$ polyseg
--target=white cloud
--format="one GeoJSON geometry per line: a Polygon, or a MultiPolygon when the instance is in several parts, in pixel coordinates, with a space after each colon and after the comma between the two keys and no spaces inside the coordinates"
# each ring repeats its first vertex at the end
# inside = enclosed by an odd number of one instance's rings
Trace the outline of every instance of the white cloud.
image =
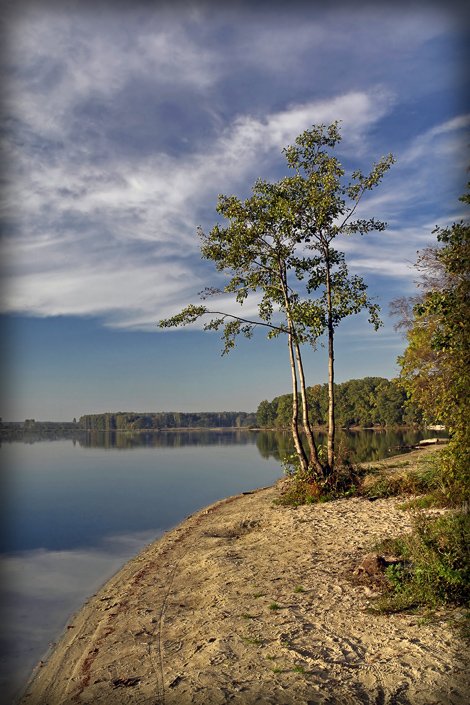
{"type": "Polygon", "coordinates": [[[264,121],[251,118],[240,119],[230,139],[233,150],[240,150],[245,146],[247,150],[262,146],[266,149],[275,147],[279,149],[294,141],[297,135],[314,124],[329,124],[336,120],[342,121],[342,151],[348,151],[362,144],[367,128],[374,124],[389,111],[393,102],[393,96],[381,88],[373,88],[369,92],[353,91],[325,100],[316,100],[303,104],[290,106],[285,110],[269,115],[264,121]]]}
{"type": "MultiPolygon", "coordinates": [[[[436,242],[435,237],[432,233],[437,224],[433,222],[425,221],[409,227],[404,226],[397,228],[392,226],[381,233],[370,233],[364,238],[343,238],[340,242],[341,249],[347,253],[348,265],[351,271],[366,277],[371,274],[392,279],[407,290],[412,288],[418,276],[415,266],[418,251],[426,247],[434,246],[436,242]]],[[[448,224],[448,220],[442,220],[438,225],[448,224]]]]}
{"type": "Polygon", "coordinates": [[[20,68],[5,94],[6,107],[14,108],[15,118],[21,121],[38,136],[59,140],[69,133],[72,126],[71,111],[85,101],[98,97],[105,101],[111,101],[125,86],[137,81],[146,81],[156,91],[166,86],[204,90],[213,85],[219,74],[218,63],[212,51],[200,45],[179,23],[149,21],[149,26],[132,23],[135,34],[131,37],[126,30],[125,15],[118,12],[107,13],[102,17],[90,15],[82,10],[36,8],[30,5],[9,25],[9,63],[20,68]]]}
{"type": "MultiPolygon", "coordinates": [[[[391,114],[399,98],[386,81],[367,85],[367,75],[351,76],[349,90],[317,89],[316,84],[327,86],[327,78],[304,66],[308,50],[318,64],[338,51],[336,70],[348,69],[344,57],[350,54],[353,66],[360,67],[353,46],[362,41],[365,59],[379,50],[382,36],[377,27],[387,24],[391,44],[398,53],[408,48],[411,35],[421,45],[444,31],[436,13],[413,13],[400,22],[396,14],[372,10],[366,27],[361,14],[323,12],[305,23],[290,15],[286,25],[271,15],[264,21],[231,26],[229,12],[213,21],[209,13],[196,6],[179,18],[170,8],[132,18],[128,29],[122,13],[84,13],[79,7],[46,11],[32,6],[12,24],[8,61],[13,74],[5,100],[11,128],[5,144],[11,181],[2,210],[6,221],[4,310],[29,312],[38,315],[101,315],[114,326],[145,329],[184,306],[206,283],[207,268],[200,263],[195,229],[198,224],[208,227],[216,220],[215,207],[218,192],[245,194],[258,175],[267,178],[283,165],[280,149],[293,141],[300,132],[314,124],[343,120],[341,154],[351,161],[369,159],[371,135],[379,131],[381,119],[391,114]],[[278,74],[295,82],[300,65],[312,88],[273,96],[263,102],[245,100],[245,95],[264,87],[258,74],[252,89],[250,67],[271,80],[278,74]],[[194,139],[175,130],[177,147],[166,142],[164,133],[172,119],[157,117],[166,102],[183,112],[200,109],[207,120],[196,128],[194,139]],[[234,58],[247,69],[238,88],[242,109],[234,116],[221,97],[235,69],[234,58]],[[155,125],[147,125],[153,114],[140,118],[141,104],[132,105],[134,85],[156,110],[155,125]],[[224,51],[210,30],[214,25],[237,37],[224,51]],[[132,150],[129,146],[143,128],[149,129],[148,149],[132,150]]],[[[386,237],[391,245],[346,241],[356,271],[376,271],[387,277],[409,277],[405,258],[425,240],[421,214],[403,229],[403,211],[419,198],[432,200],[429,163],[436,169],[462,155],[460,135],[469,119],[461,116],[426,130],[403,150],[385,185],[365,201],[364,211],[389,220],[392,227],[386,237]]],[[[252,315],[256,306],[251,300],[244,308],[252,315]]]]}
{"type": "Polygon", "coordinates": [[[188,268],[184,268],[179,261],[148,267],[143,263],[133,266],[125,265],[120,266],[117,262],[102,268],[88,264],[87,268],[68,266],[59,267],[54,271],[42,271],[17,276],[5,282],[9,300],[8,309],[19,312],[24,311],[41,316],[54,315],[109,315],[114,319],[120,315],[129,316],[133,313],[139,316],[144,311],[146,325],[155,328],[155,321],[161,315],[160,311],[165,308],[162,303],[191,294],[194,289],[202,288],[202,283],[188,268]]]}
{"type": "Polygon", "coordinates": [[[292,106],[259,119],[248,116],[237,118],[204,153],[176,156],[159,153],[135,161],[112,158],[103,166],[83,161],[77,163],[65,150],[62,160],[50,160],[21,147],[12,147],[16,171],[10,193],[11,215],[17,230],[6,243],[7,267],[5,310],[26,311],[39,315],[75,315],[98,314],[112,316],[115,325],[119,325],[120,312],[127,325],[132,325],[132,314],[145,326],[154,321],[157,301],[160,310],[167,310],[166,301],[174,301],[175,308],[180,307],[192,286],[196,291],[204,286],[197,272],[198,246],[195,231],[202,205],[209,204],[214,209],[218,191],[230,192],[248,179],[251,184],[260,159],[268,165],[278,160],[281,146],[293,139],[299,131],[316,122],[329,122],[335,117],[348,118],[345,142],[352,144],[362,141],[364,133],[388,108],[388,96],[382,99],[357,92],[325,100],[292,106]],[[23,207],[16,212],[15,205],[20,201],[23,207]],[[139,251],[139,243],[148,247],[139,251]]]}
{"type": "Polygon", "coordinates": [[[444,155],[451,155],[462,163],[466,162],[467,157],[466,150],[461,147],[468,143],[468,128],[470,127],[470,113],[468,114],[460,115],[435,126],[427,130],[416,138],[405,152],[400,156],[400,162],[404,165],[412,164],[420,160],[432,158],[435,159],[439,154],[444,155]],[[467,134],[467,138],[465,141],[465,131],[467,134]]]}

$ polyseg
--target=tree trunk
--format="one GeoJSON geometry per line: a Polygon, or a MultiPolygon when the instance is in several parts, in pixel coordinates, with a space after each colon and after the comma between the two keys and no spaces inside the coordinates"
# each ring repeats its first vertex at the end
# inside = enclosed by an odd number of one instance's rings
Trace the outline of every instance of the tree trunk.
{"type": "Polygon", "coordinates": [[[334,330],[332,314],[331,275],[330,274],[330,263],[328,253],[325,258],[326,264],[326,283],[327,305],[328,348],[328,400],[329,404],[328,409],[328,437],[327,446],[328,468],[330,473],[333,472],[335,460],[334,448],[335,436],[335,406],[334,383],[334,330]]]}
{"type": "Polygon", "coordinates": [[[294,346],[301,393],[302,406],[303,424],[304,431],[306,435],[310,451],[309,466],[314,468],[321,478],[324,474],[324,469],[318,457],[318,453],[313,434],[308,416],[308,409],[305,379],[301,354],[299,343],[295,339],[294,346]]]}
{"type": "Polygon", "coordinates": [[[294,444],[301,468],[303,472],[308,472],[308,460],[301,441],[298,426],[298,414],[299,410],[297,377],[294,354],[294,346],[293,325],[291,317],[287,281],[287,274],[284,263],[278,258],[279,280],[282,286],[282,290],[284,299],[286,317],[288,328],[288,344],[292,382],[292,418],[291,427],[294,444]]]}
{"type": "MultiPolygon", "coordinates": [[[[288,332],[288,343],[292,381],[292,392],[293,396],[292,411],[292,419],[291,426],[293,439],[296,452],[299,460],[300,466],[303,472],[307,472],[308,468],[308,463],[306,455],[301,442],[298,427],[298,389],[293,348],[293,342],[292,333],[288,332]]],[[[291,325],[289,321],[289,332],[291,329],[291,325]]]]}

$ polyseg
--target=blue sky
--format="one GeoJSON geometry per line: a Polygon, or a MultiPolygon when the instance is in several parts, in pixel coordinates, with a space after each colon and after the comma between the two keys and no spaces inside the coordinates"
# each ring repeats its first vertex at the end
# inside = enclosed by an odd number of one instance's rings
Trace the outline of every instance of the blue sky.
{"type": "MultiPolygon", "coordinates": [[[[373,374],[394,377],[403,343],[387,313],[390,299],[414,292],[416,251],[435,242],[432,229],[464,216],[458,197],[465,190],[469,117],[464,52],[468,22],[459,5],[417,4],[348,4],[196,3],[129,4],[25,3],[4,17],[8,35],[3,60],[2,140],[6,165],[2,221],[3,419],[71,419],[84,413],[124,410],[255,410],[259,401],[289,391],[288,359],[282,340],[267,342],[261,334],[221,359],[219,337],[197,330],[158,331],[156,322],[195,301],[202,287],[221,284],[210,263],[200,261],[196,226],[209,230],[217,221],[215,206],[219,192],[247,197],[256,178],[279,179],[286,171],[281,150],[312,124],[342,120],[341,158],[347,169],[366,168],[389,151],[398,159],[381,186],[366,199],[361,212],[388,221],[387,231],[344,243],[351,270],[366,277],[370,292],[382,306],[385,326],[375,334],[360,315],[343,324],[337,335],[337,381],[373,374]]],[[[308,383],[326,381],[325,352],[307,352],[308,383]]],[[[242,311],[253,316],[256,302],[248,302],[242,311]]]]}

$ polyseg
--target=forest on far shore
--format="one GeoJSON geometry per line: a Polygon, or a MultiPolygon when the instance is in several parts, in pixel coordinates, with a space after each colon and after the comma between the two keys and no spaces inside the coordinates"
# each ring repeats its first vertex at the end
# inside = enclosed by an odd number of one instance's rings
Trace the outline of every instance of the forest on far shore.
{"type": "MultiPolygon", "coordinates": [[[[391,380],[381,377],[366,377],[362,379],[355,379],[335,385],[336,423],[340,427],[406,426],[423,424],[422,414],[416,406],[408,402],[406,393],[396,380],[391,380]]],[[[266,428],[282,428],[290,426],[292,415],[292,393],[276,397],[271,401],[264,400],[259,404],[256,414],[258,427],[266,428]]],[[[313,426],[325,426],[328,421],[328,384],[306,387],[310,421],[313,426]]]]}

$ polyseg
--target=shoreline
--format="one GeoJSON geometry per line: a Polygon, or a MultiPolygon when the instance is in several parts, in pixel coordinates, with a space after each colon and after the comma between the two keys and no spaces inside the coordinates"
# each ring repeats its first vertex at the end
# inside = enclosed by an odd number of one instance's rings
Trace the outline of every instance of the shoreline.
{"type": "Polygon", "coordinates": [[[22,705],[66,705],[74,703],[141,703],[173,705],[236,703],[240,705],[312,703],[392,703],[419,705],[435,701],[447,705],[464,705],[470,682],[464,678],[466,663],[454,631],[444,619],[424,625],[416,614],[381,615],[368,613],[374,589],[351,580],[353,569],[377,539],[411,529],[410,515],[398,509],[399,497],[370,502],[362,497],[294,508],[272,505],[282,480],[276,485],[229,497],[195,512],[124,565],[73,617],[56,647],[48,653],[45,663],[37,667],[20,701],[22,705]]]}
{"type": "MultiPolygon", "coordinates": [[[[272,426],[268,427],[258,426],[187,426],[173,427],[125,428],[111,428],[105,429],[87,428],[76,425],[64,425],[60,422],[37,422],[37,426],[24,427],[24,422],[11,422],[5,421],[0,426],[1,434],[16,433],[76,433],[80,432],[91,433],[156,433],[160,432],[211,431],[215,432],[238,431],[259,432],[263,431],[278,432],[290,432],[290,426],[272,426]]],[[[420,432],[429,431],[446,432],[446,428],[437,428],[430,426],[413,424],[409,425],[394,425],[388,426],[384,425],[364,426],[355,425],[349,426],[337,426],[337,430],[354,432],[363,431],[391,432],[398,431],[415,431],[420,432]]],[[[312,425],[312,431],[327,433],[328,425],[312,425]]]]}

